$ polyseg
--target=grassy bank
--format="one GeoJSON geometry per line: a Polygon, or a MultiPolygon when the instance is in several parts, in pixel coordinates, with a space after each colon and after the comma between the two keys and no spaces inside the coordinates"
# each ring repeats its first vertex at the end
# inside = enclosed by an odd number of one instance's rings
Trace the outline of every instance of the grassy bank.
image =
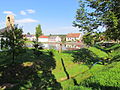
{"type": "Polygon", "coordinates": [[[68,51],[60,53],[56,52],[54,53],[54,57],[56,61],[56,67],[54,71],[53,69],[53,74],[54,74],[57,80],[58,81],[60,82],[64,90],[94,90],[92,89],[101,90],[101,89],[104,90],[109,89],[114,90],[114,89],[118,90],[120,86],[119,79],[120,73],[118,68],[120,68],[120,62],[118,60],[120,59],[119,55],[120,51],[120,48],[115,49],[115,48],[120,45],[116,45],[118,46],[113,46],[108,48],[104,48],[104,49],[108,49],[113,47],[112,51],[107,53],[102,49],[100,49],[96,47],[92,47],[86,48],[95,54],[98,58],[102,60],[106,60],[106,58],[112,58],[109,60],[111,60],[117,56],[118,58],[115,59],[118,61],[114,62],[111,61],[111,64],[107,64],[107,63],[104,65],[100,62],[91,67],[90,69],[89,66],[85,64],[75,63],[73,62],[74,58],[72,57],[74,53],[79,52],[79,50],[72,51],[68,51]],[[70,76],[70,79],[67,79],[65,72],[61,63],[61,58],[63,58],[66,69],[70,76]]]}
{"type": "MultiPolygon", "coordinates": [[[[39,82],[45,82],[42,84],[40,83],[40,85],[48,84],[49,87],[49,85],[47,82],[51,83],[51,80],[55,80],[59,83],[57,85],[60,85],[61,85],[63,90],[119,90],[120,84],[119,77],[120,79],[120,56],[120,50],[119,45],[114,45],[112,46],[107,48],[101,47],[96,47],[83,48],[79,50],[69,51],[64,51],[60,53],[58,51],[51,49],[53,50],[41,50],[37,53],[39,53],[39,56],[37,56],[33,53],[36,53],[31,49],[27,49],[27,51],[23,54],[16,58],[16,62],[18,66],[13,67],[9,66],[7,66],[10,61],[8,58],[11,58],[8,56],[6,56],[5,52],[0,53],[0,71],[1,69],[0,76],[1,74],[0,79],[3,80],[7,80],[6,82],[12,83],[16,83],[14,84],[21,82],[22,88],[26,88],[28,89],[32,87],[32,84],[36,86],[34,87],[38,87],[36,85],[39,85],[39,82]],[[52,70],[52,74],[51,71],[49,75],[49,78],[44,76],[46,75],[42,72],[45,71],[49,72],[51,69],[52,70]],[[15,75],[19,73],[20,75],[13,77],[10,76],[11,73],[10,68],[14,73],[15,75]],[[42,76],[42,79],[38,80],[38,77],[34,79],[36,80],[32,79],[37,76],[34,75],[37,75],[41,78],[42,76]],[[68,80],[66,73],[70,75],[69,76],[70,78],[68,80]],[[22,86],[22,82],[25,82],[27,81],[27,85],[26,83],[23,85],[22,86]],[[30,77],[28,78],[27,77],[23,77],[27,75],[30,77]],[[25,81],[25,78],[29,79],[25,81]],[[96,64],[97,61],[101,61],[97,63],[96,64]],[[6,76],[8,74],[10,75],[8,75],[6,79],[6,76]],[[27,72],[26,74],[26,70],[28,70],[27,72]],[[52,51],[53,55],[51,53],[52,51]],[[4,63],[8,62],[7,63],[7,64],[4,63]],[[102,63],[103,61],[104,63],[104,64],[102,63]],[[16,69],[16,71],[13,70],[16,69]],[[33,74],[28,74],[31,73],[33,74]],[[35,80],[35,84],[34,83],[35,80]]],[[[59,87],[54,87],[58,90],[60,90],[57,88],[59,87]]],[[[26,89],[22,89],[20,90],[24,90],[26,89]]],[[[53,89],[48,89],[51,90],[53,89]]]]}

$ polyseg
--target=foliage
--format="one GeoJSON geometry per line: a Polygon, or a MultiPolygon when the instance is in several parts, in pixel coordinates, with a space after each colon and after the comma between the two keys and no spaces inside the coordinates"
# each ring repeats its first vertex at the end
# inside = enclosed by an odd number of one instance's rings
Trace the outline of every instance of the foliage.
{"type": "Polygon", "coordinates": [[[20,54],[26,51],[23,49],[24,44],[24,40],[22,34],[23,33],[22,29],[17,27],[18,26],[14,26],[11,30],[7,29],[9,30],[4,30],[6,31],[2,33],[3,37],[1,40],[1,46],[3,50],[7,50],[7,54],[11,56],[13,56],[13,63],[15,59],[19,54],[20,54]]]}
{"type": "Polygon", "coordinates": [[[28,32],[27,35],[30,35],[30,32],[28,32]]]}
{"type": "Polygon", "coordinates": [[[106,28],[105,35],[111,39],[117,41],[115,40],[120,40],[120,13],[119,9],[120,11],[120,1],[118,0],[83,0],[85,1],[81,0],[79,2],[80,6],[78,7],[81,7],[77,10],[76,21],[73,22],[74,26],[79,28],[81,31],[88,32],[93,32],[100,29],[98,28],[101,27],[99,26],[104,27],[106,28]]]}
{"type": "Polygon", "coordinates": [[[84,34],[82,38],[82,40],[85,44],[89,46],[93,46],[97,44],[98,43],[105,41],[106,38],[105,37],[104,33],[98,32],[100,33],[94,32],[89,32],[85,34],[84,34]]]}
{"type": "Polygon", "coordinates": [[[94,45],[93,37],[90,33],[86,33],[88,34],[83,35],[82,41],[87,45],[90,46],[94,45]]]}
{"type": "Polygon", "coordinates": [[[105,60],[104,61],[106,61],[107,63],[117,62],[117,61],[120,61],[120,44],[116,44],[116,43],[103,43],[99,45],[95,45],[95,47],[90,47],[89,50],[93,51],[94,53],[96,53],[96,55],[97,55],[105,60]],[[99,50],[96,50],[96,49],[99,49],[99,50]],[[105,46],[103,47],[103,46],[105,46]],[[95,48],[97,48],[95,49],[95,48]],[[102,45],[102,46],[101,46],[102,45]],[[101,51],[102,51],[102,52],[101,51]]]}
{"type": "Polygon", "coordinates": [[[98,42],[100,42],[100,34],[98,33],[86,33],[85,36],[84,34],[82,39],[85,44],[89,46],[93,46],[94,45],[98,42]]]}
{"type": "Polygon", "coordinates": [[[32,50],[27,50],[27,52],[22,55],[22,58],[20,55],[19,59],[21,59],[21,61],[19,60],[14,64],[4,63],[4,66],[3,63],[0,63],[0,86],[4,87],[5,85],[7,89],[16,90],[25,90],[29,89],[34,90],[50,90],[48,89],[53,90],[58,90],[62,88],[60,84],[60,83],[57,82],[54,75],[52,74],[52,70],[55,69],[56,65],[56,63],[53,57],[48,54],[44,53],[43,53],[36,57],[36,56],[32,50]],[[8,83],[11,86],[7,86],[8,83]]]}
{"type": "Polygon", "coordinates": [[[40,23],[36,28],[35,37],[36,35],[36,40],[38,43],[38,37],[42,35],[43,34],[42,31],[40,23]]]}
{"type": "Polygon", "coordinates": [[[87,32],[91,32],[98,27],[95,21],[95,20],[96,19],[89,15],[89,14],[86,9],[87,5],[86,4],[88,3],[81,0],[79,2],[79,7],[81,8],[77,9],[77,10],[76,14],[77,12],[76,17],[76,21],[73,22],[74,26],[79,28],[81,32],[82,31],[87,32]],[[93,25],[95,26],[97,27],[92,27],[93,25]],[[96,25],[94,25],[94,24],[95,24],[96,25]]]}
{"type": "Polygon", "coordinates": [[[91,51],[85,48],[80,49],[78,52],[77,52],[73,54],[73,58],[74,58],[73,62],[81,62],[88,65],[91,65],[98,61],[99,61],[99,59],[96,54],[95,54],[91,51]]]}
{"type": "Polygon", "coordinates": [[[104,49],[111,52],[108,53],[109,57],[108,58],[110,59],[110,63],[120,61],[120,44],[114,44],[110,47],[104,49]]]}

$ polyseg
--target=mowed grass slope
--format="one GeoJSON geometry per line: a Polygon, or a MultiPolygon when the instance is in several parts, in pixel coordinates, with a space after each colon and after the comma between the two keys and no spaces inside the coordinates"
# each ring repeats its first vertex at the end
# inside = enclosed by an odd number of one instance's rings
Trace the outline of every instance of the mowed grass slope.
{"type": "MultiPolygon", "coordinates": [[[[60,53],[56,52],[58,51],[54,52],[54,57],[56,61],[56,65],[57,65],[55,70],[53,71],[54,73],[57,72],[62,72],[63,71],[64,73],[63,67],[61,61],[61,57],[64,61],[64,63],[67,70],[70,74],[71,76],[71,74],[75,74],[86,71],[87,69],[88,71],[88,67],[86,65],[75,63],[71,60],[75,59],[72,57],[72,52],[74,53],[75,52],[79,52],[79,50],[74,51],[70,51],[70,53],[68,52],[69,53],[62,52],[64,53],[60,53]]],[[[94,53],[97,54],[98,57],[107,57],[108,56],[107,53],[104,52],[94,47],[90,47],[89,50],[90,50],[94,53]]]]}
{"type": "Polygon", "coordinates": [[[61,81],[59,82],[66,80],[66,75],[63,68],[61,61],[61,57],[64,61],[65,67],[71,78],[72,77],[73,77],[80,73],[81,73],[87,70],[88,68],[88,67],[84,65],[80,65],[75,63],[74,64],[72,60],[73,60],[72,54],[65,53],[61,53],[55,52],[54,55],[54,57],[56,61],[56,69],[53,70],[53,73],[58,81],[61,81]]]}
{"type": "MultiPolygon", "coordinates": [[[[108,84],[104,84],[106,83],[106,80],[110,82],[109,87],[116,88],[120,87],[119,82],[118,84],[119,80],[118,78],[120,74],[119,69],[116,69],[120,67],[120,63],[118,62],[106,65],[96,64],[90,69],[89,68],[87,65],[83,64],[74,63],[72,60],[73,60],[72,54],[75,52],[79,52],[79,50],[75,50],[77,51],[69,51],[66,53],[64,52],[60,53],[56,52],[54,53],[54,57],[56,61],[56,69],[53,70],[53,74],[54,74],[57,80],[58,81],[60,82],[63,88],[63,90],[91,90],[97,88],[95,87],[93,88],[92,86],[88,86],[88,87],[84,84],[80,84],[83,82],[87,82],[88,84],[93,83],[99,83],[98,86],[101,85],[100,87],[96,89],[96,90],[100,88],[105,88],[107,87],[108,89],[108,84]],[[63,69],[63,67],[61,63],[61,58],[63,58],[66,69],[69,74],[71,78],[67,80],[66,78],[67,78],[63,69]],[[76,86],[75,83],[79,85],[81,86],[76,86]],[[115,78],[115,72],[117,76],[115,78]],[[111,77],[112,79],[109,78],[111,77]],[[91,82],[89,81],[92,80],[91,82]],[[105,78],[104,76],[105,74],[105,78]],[[105,86],[103,87],[101,86],[105,86]]],[[[95,47],[89,47],[91,48],[87,48],[94,53],[100,58],[104,58],[109,57],[110,52],[109,54],[95,47]]],[[[118,50],[117,48],[117,52],[116,56],[118,54],[118,50]]]]}

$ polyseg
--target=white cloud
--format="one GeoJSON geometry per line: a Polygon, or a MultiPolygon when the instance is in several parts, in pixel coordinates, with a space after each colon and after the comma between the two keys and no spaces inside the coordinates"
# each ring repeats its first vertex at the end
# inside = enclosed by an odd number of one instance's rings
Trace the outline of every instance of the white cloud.
{"type": "Polygon", "coordinates": [[[31,23],[35,23],[40,21],[34,19],[28,18],[24,18],[26,19],[20,19],[15,21],[16,24],[20,24],[31,23]]]}
{"type": "Polygon", "coordinates": [[[26,10],[26,11],[31,14],[36,12],[34,11],[36,10],[30,9],[26,10]]]}
{"type": "Polygon", "coordinates": [[[11,14],[15,16],[17,15],[15,14],[11,11],[3,11],[3,13],[9,15],[7,14],[11,14]]]}
{"type": "Polygon", "coordinates": [[[20,12],[21,15],[26,15],[26,12],[22,10],[20,12]]]}

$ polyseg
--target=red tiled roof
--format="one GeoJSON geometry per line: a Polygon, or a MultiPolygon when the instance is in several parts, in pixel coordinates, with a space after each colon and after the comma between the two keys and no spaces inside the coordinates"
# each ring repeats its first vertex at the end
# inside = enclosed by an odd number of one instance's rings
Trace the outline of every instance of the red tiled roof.
{"type": "Polygon", "coordinates": [[[39,36],[39,38],[48,38],[48,36],[39,36]]]}
{"type": "Polygon", "coordinates": [[[66,37],[70,37],[68,38],[73,37],[79,37],[80,35],[80,33],[70,33],[66,35],[68,36],[66,37]]]}

